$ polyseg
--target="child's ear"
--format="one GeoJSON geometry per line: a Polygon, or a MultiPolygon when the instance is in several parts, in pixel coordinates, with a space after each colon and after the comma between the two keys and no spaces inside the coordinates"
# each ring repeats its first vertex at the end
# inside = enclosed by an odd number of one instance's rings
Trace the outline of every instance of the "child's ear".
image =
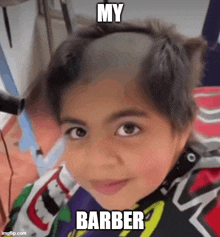
{"type": "Polygon", "coordinates": [[[189,39],[184,42],[184,47],[186,51],[187,55],[191,62],[192,81],[194,84],[194,86],[198,86],[200,84],[200,80],[203,75],[203,71],[205,62],[205,55],[207,47],[207,44],[205,40],[201,37],[196,37],[198,38],[193,38],[189,39]]]}

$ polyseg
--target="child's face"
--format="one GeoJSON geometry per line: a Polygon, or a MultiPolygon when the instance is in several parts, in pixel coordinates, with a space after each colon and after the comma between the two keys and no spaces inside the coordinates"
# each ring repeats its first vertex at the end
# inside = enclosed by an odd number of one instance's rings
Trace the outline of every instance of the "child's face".
{"type": "Polygon", "coordinates": [[[61,120],[62,122],[62,131],[66,139],[66,147],[65,158],[67,166],[76,180],[84,188],[94,197],[101,206],[107,209],[116,209],[120,210],[132,208],[137,201],[153,192],[162,182],[178,158],[186,142],[189,135],[189,131],[179,134],[174,134],[171,128],[170,122],[139,96],[137,88],[135,86],[135,79],[125,73],[115,74],[110,74],[106,72],[99,75],[98,80],[86,85],[69,88],[64,94],[62,102],[61,120]]]}

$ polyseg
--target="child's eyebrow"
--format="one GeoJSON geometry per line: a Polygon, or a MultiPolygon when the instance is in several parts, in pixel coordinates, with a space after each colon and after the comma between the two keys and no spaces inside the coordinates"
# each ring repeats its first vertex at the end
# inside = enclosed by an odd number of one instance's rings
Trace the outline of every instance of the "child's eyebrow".
{"type": "Polygon", "coordinates": [[[129,108],[131,109],[127,109],[113,113],[110,117],[106,119],[106,123],[110,123],[114,121],[123,117],[133,116],[142,117],[149,117],[148,113],[145,111],[135,108],[129,108]]]}
{"type": "MultiPolygon", "coordinates": [[[[142,110],[140,110],[135,108],[131,108],[129,109],[118,111],[109,116],[105,121],[105,123],[111,123],[118,119],[122,118],[123,117],[135,116],[140,117],[149,117],[148,113],[142,110]]],[[[60,124],[61,125],[65,123],[77,124],[80,125],[84,126],[88,125],[82,120],[77,118],[69,117],[65,117],[61,119],[60,124]]]]}
{"type": "Polygon", "coordinates": [[[60,125],[64,124],[65,123],[76,124],[84,126],[86,126],[86,124],[83,120],[70,117],[65,117],[60,120],[60,125]]]}

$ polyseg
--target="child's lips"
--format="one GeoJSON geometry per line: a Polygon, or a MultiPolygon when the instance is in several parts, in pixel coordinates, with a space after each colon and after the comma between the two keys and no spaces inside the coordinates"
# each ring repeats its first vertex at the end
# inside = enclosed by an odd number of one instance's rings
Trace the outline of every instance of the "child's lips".
{"type": "Polygon", "coordinates": [[[106,195],[113,195],[120,191],[121,189],[129,183],[131,179],[124,179],[120,180],[113,180],[95,181],[91,181],[92,188],[99,192],[106,195]]]}

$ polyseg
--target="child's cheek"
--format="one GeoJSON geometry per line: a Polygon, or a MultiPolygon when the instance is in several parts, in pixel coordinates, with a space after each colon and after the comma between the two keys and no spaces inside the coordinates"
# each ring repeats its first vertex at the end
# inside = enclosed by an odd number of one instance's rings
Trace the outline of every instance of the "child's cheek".
{"type": "Polygon", "coordinates": [[[157,152],[153,151],[155,150],[147,150],[149,151],[144,154],[139,154],[141,155],[135,158],[137,158],[133,165],[134,169],[134,171],[139,178],[145,180],[147,185],[157,185],[159,186],[161,182],[162,182],[169,171],[170,166],[170,162],[169,153],[168,155],[165,151],[157,152]]]}
{"type": "Polygon", "coordinates": [[[67,167],[67,168],[72,175],[73,176],[79,175],[78,174],[79,167],[80,165],[78,161],[80,160],[74,158],[75,157],[74,152],[70,148],[66,148],[64,153],[62,157],[62,159],[65,163],[67,167]]]}

